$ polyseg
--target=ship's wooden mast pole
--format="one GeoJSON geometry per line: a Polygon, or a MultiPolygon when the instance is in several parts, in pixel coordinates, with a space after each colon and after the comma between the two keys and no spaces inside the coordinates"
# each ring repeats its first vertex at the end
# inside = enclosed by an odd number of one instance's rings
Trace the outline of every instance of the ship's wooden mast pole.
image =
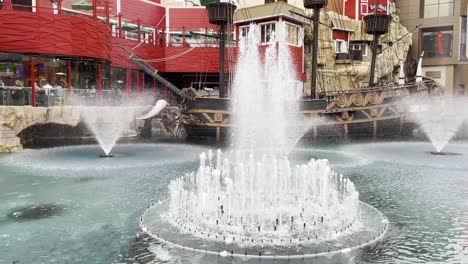
{"type": "Polygon", "coordinates": [[[219,72],[219,94],[220,98],[224,98],[226,97],[225,84],[225,65],[224,67],[225,59],[225,25],[221,23],[220,28],[220,45],[219,72]]]}
{"type": "Polygon", "coordinates": [[[313,10],[314,10],[313,20],[314,26],[313,39],[312,60],[312,64],[311,85],[311,98],[316,100],[317,96],[316,90],[317,82],[317,64],[318,58],[317,60],[318,48],[318,37],[319,29],[318,29],[320,14],[320,8],[319,6],[315,6],[313,10]]]}
{"type": "MultiPolygon", "coordinates": [[[[374,86],[375,66],[376,62],[377,50],[378,44],[379,34],[374,31],[372,45],[372,56],[370,72],[369,87],[373,87],[374,86]]],[[[374,14],[377,15],[378,6],[379,4],[379,0],[376,0],[374,11],[374,14]]]]}

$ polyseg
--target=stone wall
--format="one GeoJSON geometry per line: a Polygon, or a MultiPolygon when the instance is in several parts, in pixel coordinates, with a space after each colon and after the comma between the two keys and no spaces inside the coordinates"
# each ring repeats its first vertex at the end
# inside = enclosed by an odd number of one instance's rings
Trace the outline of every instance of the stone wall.
{"type": "MultiPolygon", "coordinates": [[[[81,116],[81,110],[83,106],[59,106],[47,108],[43,107],[19,106],[0,106],[0,153],[10,152],[14,152],[22,150],[22,145],[18,136],[18,134],[28,127],[35,125],[51,123],[73,126],[77,126],[82,119],[81,116]]],[[[129,110],[134,117],[140,114],[148,108],[148,106],[142,107],[130,107],[129,110]]],[[[134,122],[134,127],[142,126],[141,122],[134,122]]]]}
{"type": "Polygon", "coordinates": [[[75,107],[69,106],[45,108],[46,107],[18,106],[0,106],[0,152],[13,152],[21,150],[22,146],[19,137],[16,136],[26,128],[35,125],[39,124],[54,123],[75,126],[80,122],[80,111],[75,107]]]}
{"type": "MultiPolygon", "coordinates": [[[[321,13],[319,31],[318,63],[319,65],[317,74],[318,82],[318,87],[317,92],[321,93],[326,92],[345,92],[366,87],[369,81],[370,64],[370,59],[372,55],[372,51],[368,48],[368,56],[361,61],[346,60],[342,61],[336,61],[335,41],[332,38],[332,29],[333,25],[331,17],[339,17],[336,13],[330,12],[325,13],[321,13]]],[[[380,49],[376,60],[375,79],[375,83],[380,84],[394,82],[398,82],[398,75],[400,59],[406,61],[407,56],[409,49],[412,44],[412,35],[400,22],[398,14],[394,13],[390,24],[388,33],[380,37],[379,42],[380,49]]],[[[363,21],[352,20],[342,17],[352,24],[354,28],[350,36],[350,41],[357,41],[370,43],[374,37],[365,33],[365,29],[363,21]]],[[[305,54],[305,64],[308,71],[307,74],[308,79],[304,86],[306,93],[310,94],[311,58],[310,54],[305,54]]],[[[305,29],[305,42],[311,43],[312,39],[313,25],[307,25],[305,29]]]]}

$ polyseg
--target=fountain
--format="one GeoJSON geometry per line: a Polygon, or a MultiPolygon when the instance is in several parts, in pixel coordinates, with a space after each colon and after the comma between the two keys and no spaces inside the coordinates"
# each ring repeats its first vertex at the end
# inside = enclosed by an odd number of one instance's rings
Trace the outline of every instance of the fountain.
{"type": "Polygon", "coordinates": [[[468,109],[466,100],[459,98],[454,98],[448,97],[444,98],[436,97],[422,98],[416,97],[408,100],[406,103],[415,119],[429,139],[434,147],[436,151],[431,152],[431,154],[437,155],[441,155],[454,154],[452,153],[441,152],[456,133],[468,115],[468,109]]]}
{"type": "Polygon", "coordinates": [[[95,136],[100,146],[104,152],[104,155],[99,156],[105,158],[114,157],[110,153],[119,138],[122,134],[129,126],[129,125],[133,119],[134,113],[130,107],[113,107],[109,106],[99,107],[93,107],[87,106],[81,108],[81,115],[83,119],[95,136]]]}
{"type": "Polygon", "coordinates": [[[171,181],[169,185],[170,200],[155,204],[147,209],[141,218],[141,229],[151,236],[171,246],[216,255],[271,259],[313,257],[349,251],[380,240],[387,230],[387,222],[384,216],[376,209],[359,201],[359,194],[350,180],[332,171],[327,160],[310,160],[307,164],[292,165],[287,155],[304,131],[299,121],[297,100],[300,94],[292,68],[285,24],[279,24],[276,32],[270,32],[271,38],[263,64],[259,55],[256,25],[250,25],[248,37],[240,42],[240,53],[233,86],[232,107],[235,126],[232,149],[225,157],[219,149],[215,156],[211,151],[200,154],[200,166],[198,171],[171,181]],[[204,250],[198,246],[204,245],[204,250]]]}

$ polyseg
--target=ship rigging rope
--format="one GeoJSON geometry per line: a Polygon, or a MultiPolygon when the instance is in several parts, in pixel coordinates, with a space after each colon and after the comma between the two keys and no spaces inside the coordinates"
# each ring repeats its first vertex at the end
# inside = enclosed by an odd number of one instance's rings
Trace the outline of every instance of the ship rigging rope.
{"type": "Polygon", "coordinates": [[[243,14],[244,12],[244,17],[248,20],[252,20],[252,17],[249,9],[247,4],[245,0],[242,0],[243,4],[246,7],[242,8],[243,14]]]}
{"type": "MultiPolygon", "coordinates": [[[[153,31],[156,32],[156,29],[160,24],[166,16],[166,14],[163,15],[165,16],[162,16],[158,23],[153,27],[153,31]]],[[[145,42],[143,41],[139,43],[134,47],[130,49],[132,50],[135,50],[137,48],[143,43],[145,42]]]]}
{"type": "Polygon", "coordinates": [[[192,51],[196,47],[192,47],[189,49],[174,55],[168,57],[156,59],[152,59],[146,60],[139,59],[140,61],[149,62],[160,62],[167,61],[179,58],[179,57],[183,56],[188,53],[192,51]]]}
{"type": "MultiPolygon", "coordinates": [[[[200,72],[196,74],[195,84],[196,83],[198,83],[199,90],[202,86],[202,77],[203,79],[203,83],[206,83],[207,73],[208,68],[208,64],[205,65],[204,59],[204,56],[201,57],[200,72]],[[205,70],[203,70],[203,68],[204,64],[205,66],[205,70]],[[203,77],[204,75],[204,79],[203,77]]],[[[208,14],[206,11],[204,19],[207,20],[208,20],[208,14]]],[[[201,45],[196,37],[195,40],[200,47],[201,47],[201,45]]],[[[205,28],[205,34],[208,34],[207,28],[205,28]]],[[[205,35],[204,40],[208,39],[207,38],[205,35]]]]}

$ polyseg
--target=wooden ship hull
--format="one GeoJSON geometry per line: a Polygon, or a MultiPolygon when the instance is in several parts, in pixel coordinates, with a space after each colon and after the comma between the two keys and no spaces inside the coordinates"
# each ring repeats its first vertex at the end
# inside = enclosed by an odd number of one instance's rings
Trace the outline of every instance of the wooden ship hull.
{"type": "MultiPolygon", "coordinates": [[[[300,113],[315,123],[304,136],[308,139],[315,141],[320,138],[334,138],[346,140],[350,137],[359,137],[376,138],[381,136],[388,137],[403,135],[412,129],[412,124],[405,121],[406,114],[401,108],[399,101],[415,93],[427,93],[428,89],[418,89],[418,85],[409,85],[389,87],[382,89],[367,89],[329,96],[325,99],[309,100],[300,100],[300,113]]],[[[219,142],[228,137],[232,127],[229,99],[213,98],[197,98],[187,104],[187,109],[185,113],[188,117],[184,126],[189,138],[212,138],[219,142]]]]}
{"type": "MultiPolygon", "coordinates": [[[[338,92],[323,91],[317,93],[317,70],[318,64],[317,48],[312,49],[311,89],[310,98],[320,98],[299,100],[299,113],[310,119],[312,125],[304,136],[316,142],[318,138],[339,138],[344,140],[354,136],[376,138],[380,136],[396,136],[404,134],[411,130],[411,125],[405,121],[407,114],[400,103],[403,98],[416,94],[422,93],[427,95],[432,93],[432,89],[436,87],[434,82],[430,80],[423,81],[421,68],[422,58],[420,58],[417,75],[404,78],[403,67],[400,63],[399,84],[380,87],[375,85],[374,73],[376,66],[377,49],[379,36],[387,33],[391,19],[391,15],[378,13],[376,9],[374,13],[364,17],[366,34],[373,35],[372,55],[369,78],[367,88],[338,92]],[[405,84],[405,80],[413,78],[412,82],[405,84]]],[[[232,132],[233,126],[231,115],[230,99],[226,97],[224,64],[225,36],[225,26],[232,23],[235,5],[222,2],[214,2],[207,6],[210,23],[218,25],[220,29],[219,38],[220,45],[219,70],[219,98],[192,97],[185,93],[157,74],[156,70],[137,57],[129,49],[125,50],[130,55],[129,60],[138,66],[183,99],[182,112],[175,120],[181,120],[189,139],[198,138],[213,138],[219,142],[229,137],[232,132]]],[[[327,4],[326,0],[303,1],[305,9],[314,9],[313,24],[313,47],[318,47],[318,30],[320,11],[327,4]]],[[[311,21],[312,19],[296,12],[290,11],[311,21]]],[[[178,134],[173,131],[174,136],[178,134]]]]}

